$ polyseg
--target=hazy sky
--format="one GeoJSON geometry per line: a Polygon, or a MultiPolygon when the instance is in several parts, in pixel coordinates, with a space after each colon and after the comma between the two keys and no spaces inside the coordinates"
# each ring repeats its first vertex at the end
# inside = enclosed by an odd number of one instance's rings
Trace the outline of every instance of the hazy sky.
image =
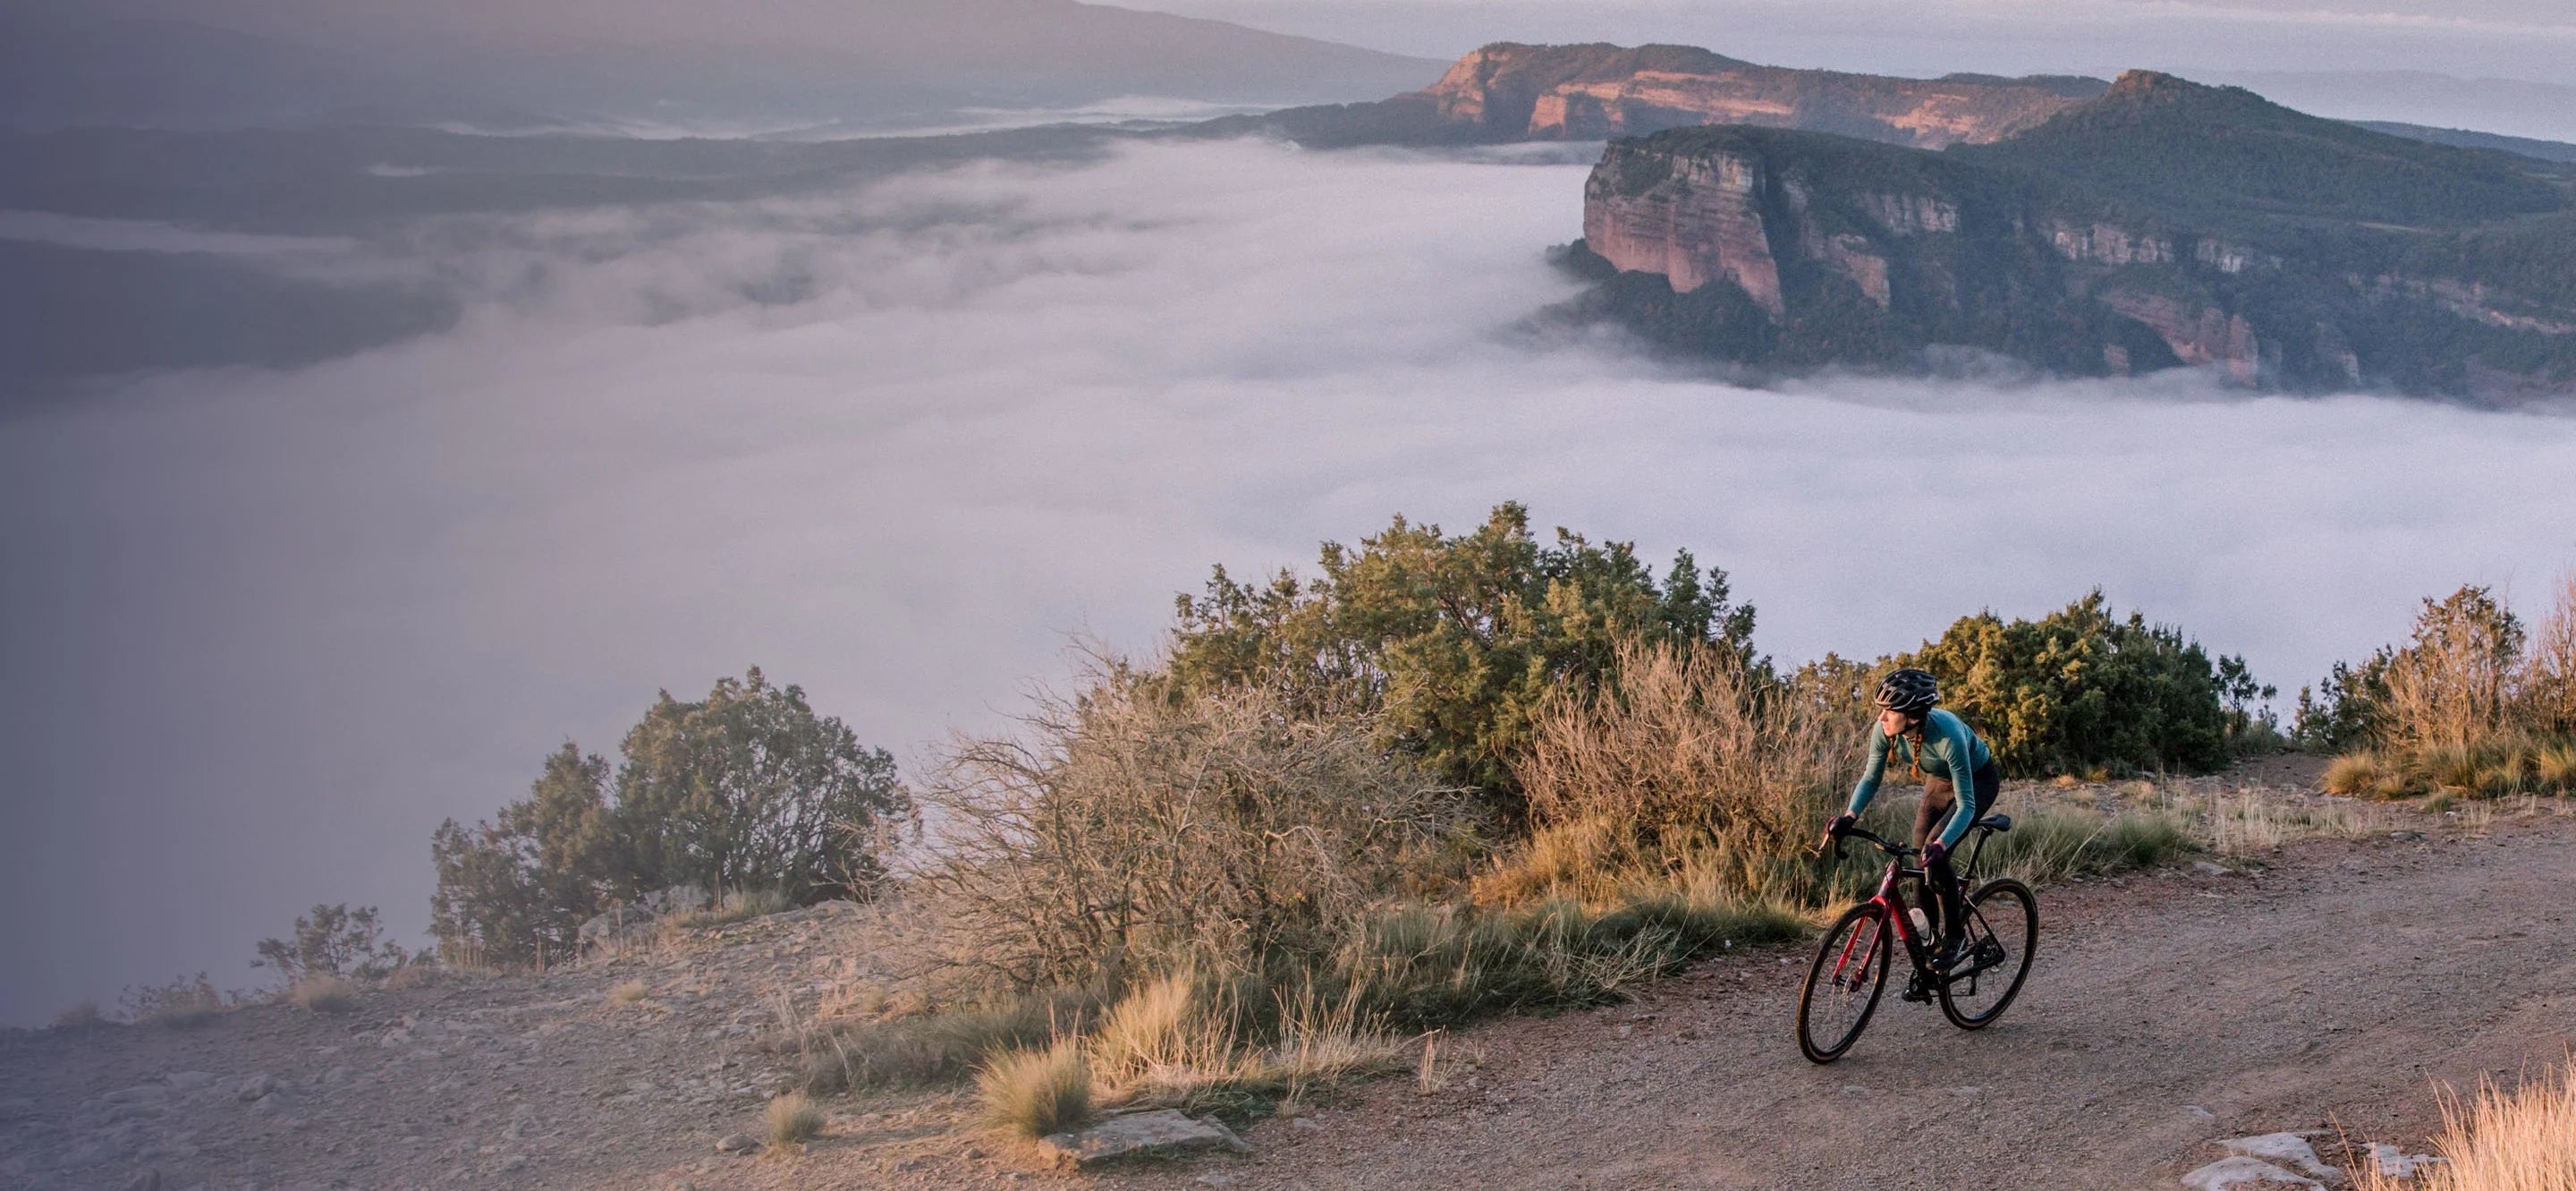
{"type": "MultiPolygon", "coordinates": [[[[1780,64],[1903,72],[2080,70],[2099,73],[2136,65],[2239,70],[2420,70],[2576,84],[2576,10],[2560,0],[1815,0],[1791,5],[1758,0],[1130,0],[1121,6],[1199,16],[1443,60],[1493,40],[1680,42],[1780,64]]],[[[719,7],[671,0],[464,0],[431,6],[383,0],[76,0],[96,10],[158,13],[301,38],[376,44],[456,33],[499,48],[589,44],[733,46],[787,54],[830,48],[860,51],[893,41],[964,38],[1011,23],[1014,10],[1043,7],[1045,0],[761,0],[719,7]]],[[[34,6],[75,0],[0,0],[34,6]]]]}
{"type": "MultiPolygon", "coordinates": [[[[1357,540],[1399,513],[1463,529],[1503,499],[1527,501],[1535,518],[1728,567],[1760,611],[1760,644],[1787,659],[1907,647],[1979,607],[2034,616],[2098,585],[2291,687],[2402,633],[2416,598],[2476,580],[2535,595],[2576,559],[2576,419],[2374,399],[2250,399],[2199,380],[1999,386],[1834,379],[1750,392],[1676,376],[1606,343],[1534,345],[1510,328],[1569,287],[1539,256],[1579,232],[1583,164],[1475,164],[1220,143],[1138,148],[1081,170],[987,165],[803,200],[442,221],[379,245],[248,237],[215,248],[392,275],[432,260],[471,303],[454,333],[284,375],[249,369],[157,375],[0,422],[0,616],[9,625],[0,742],[13,767],[0,818],[0,1020],[29,1021],[79,997],[203,967],[243,984],[252,942],[316,901],[376,902],[414,940],[426,922],[429,830],[522,794],[542,755],[568,737],[605,752],[663,686],[685,697],[755,662],[915,768],[950,727],[988,728],[1059,667],[1066,633],[1149,651],[1181,593],[1220,560],[1240,574],[1311,562],[1318,539],[1357,540]],[[810,294],[795,304],[751,305],[744,292],[810,294]]],[[[148,243],[168,229],[53,223],[11,233],[148,243]]]]}
{"type": "Polygon", "coordinates": [[[2416,70],[2576,84],[2576,9],[2556,0],[1820,0],[1792,5],[1753,0],[1132,0],[1130,5],[1228,20],[1406,53],[1448,58],[1489,40],[1679,42],[1777,64],[1927,74],[1960,70],[2113,72],[2132,66],[2210,70],[2416,70]]]}

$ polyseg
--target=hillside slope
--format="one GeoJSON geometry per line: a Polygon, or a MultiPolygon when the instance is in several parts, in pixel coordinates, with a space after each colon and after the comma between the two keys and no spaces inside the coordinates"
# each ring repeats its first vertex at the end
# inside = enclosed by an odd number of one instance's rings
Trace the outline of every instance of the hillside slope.
{"type": "Polygon", "coordinates": [[[1998,353],[2062,375],[2122,375],[2208,364],[2239,385],[2296,391],[2371,388],[2505,400],[2576,391],[2576,219],[2568,170],[2540,160],[2391,136],[2294,112],[2248,93],[2135,71],[2099,96],[2008,139],[1933,153],[1805,132],[1727,127],[1678,130],[1612,142],[1587,184],[1584,236],[1568,259],[1601,283],[1578,310],[1620,320],[1655,341],[1688,353],[1777,369],[1846,363],[1899,371],[1924,366],[1927,350],[1951,346],[1998,353]]]}
{"type": "MultiPolygon", "coordinates": [[[[2307,841],[2264,856],[2252,875],[2180,871],[2042,889],[2043,937],[2027,990],[1997,1026],[1966,1035],[1892,994],[1852,1055],[1828,1069],[1801,1060],[1788,1029],[1803,951],[1742,950],[1606,1010],[1501,1021],[1445,1040],[1446,1072],[1428,1093],[1410,1073],[1351,1089],[1308,1109],[1309,1128],[1269,1119],[1246,1130],[1255,1152],[1077,1176],[1044,1172],[972,1128],[972,1105],[936,1089],[826,1100],[831,1123],[809,1151],[743,1159],[716,1152],[718,1138],[757,1130],[765,1096],[794,1075],[768,1045],[785,1003],[801,1014],[871,968],[894,923],[839,903],[724,927],[629,956],[533,976],[460,980],[369,995],[346,1017],[264,1005],[193,1027],[0,1032],[0,1187],[331,1186],[852,1188],[1115,1187],[1870,1187],[1964,1185],[2170,1187],[2224,1136],[2340,1125],[2362,1139],[2414,1144],[2439,1124],[2433,1079],[2466,1084],[2560,1057],[2576,1036],[2564,1007],[2576,957],[2576,915],[2550,908],[2576,821],[2546,809],[2536,818],[2418,820],[2426,837],[2307,841]]],[[[2041,797],[2015,788],[2008,807],[2041,797]]]]}

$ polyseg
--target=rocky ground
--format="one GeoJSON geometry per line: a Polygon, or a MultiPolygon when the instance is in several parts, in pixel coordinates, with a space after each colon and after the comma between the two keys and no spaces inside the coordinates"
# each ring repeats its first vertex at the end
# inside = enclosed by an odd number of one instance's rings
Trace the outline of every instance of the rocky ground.
{"type": "Polygon", "coordinates": [[[0,1035],[0,1188],[508,1187],[649,1189],[951,1187],[2163,1187],[2224,1156],[2223,1139],[2306,1129],[2330,1159],[2344,1138],[2417,1147],[2438,1124],[2434,1082],[2510,1081],[2576,1046],[2575,818],[2544,802],[2534,814],[2411,815],[2399,832],[2302,841],[2221,874],[2193,867],[2043,889],[2043,945],[2024,997],[1991,1030],[1962,1034],[1929,1009],[1889,1000],[1850,1057],[1825,1068],[1801,1060],[1789,1032],[1803,955],[1794,949],[1722,957],[1614,1009],[1493,1023],[1441,1041],[1432,1071],[1352,1088],[1244,1129],[1251,1150],[1079,1175],[1043,1168],[1028,1149],[964,1131],[968,1107],[957,1094],[909,1093],[829,1100],[831,1124],[809,1147],[742,1157],[716,1152],[719,1139],[750,1130],[791,1062],[764,1049],[783,998],[804,1010],[847,989],[885,927],[855,907],[829,906],[701,932],[625,957],[538,976],[465,980],[370,994],[345,1017],[277,1005],[238,1010],[193,1028],[107,1027],[0,1035]]]}

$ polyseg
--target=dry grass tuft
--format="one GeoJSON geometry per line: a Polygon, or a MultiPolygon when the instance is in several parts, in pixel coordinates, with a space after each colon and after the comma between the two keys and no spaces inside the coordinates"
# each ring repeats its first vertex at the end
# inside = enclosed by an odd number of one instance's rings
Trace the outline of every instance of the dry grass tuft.
{"type": "Polygon", "coordinates": [[[1297,1097],[1304,1088],[1400,1068],[1403,1045],[1365,1016],[1368,989],[1346,987],[1327,997],[1310,985],[1256,1004],[1237,982],[1207,980],[1186,972],[1143,983],[1113,1007],[1083,1044],[1098,1090],[1107,1102],[1136,1106],[1180,1107],[1194,1111],[1297,1097]],[[1246,1034],[1258,1029],[1267,1042],[1249,1041],[1246,1034]]]}
{"type": "Polygon", "coordinates": [[[1037,1138],[1077,1129],[1089,1123],[1093,1113],[1092,1076],[1079,1045],[1071,1039],[1061,1039],[1041,1049],[1013,1050],[997,1054],[977,1073],[977,1092],[983,1115],[990,1124],[1022,1137],[1037,1138]]]}
{"type": "Polygon", "coordinates": [[[150,1024],[179,1029],[190,1029],[207,1023],[231,1008],[231,1002],[215,989],[206,973],[201,972],[192,978],[183,978],[161,986],[130,987],[123,993],[121,1008],[124,1020],[137,1024],[150,1024]]]}
{"type": "Polygon", "coordinates": [[[2208,848],[2223,857],[2240,859],[2267,853],[2295,840],[2320,837],[2356,838],[2388,829],[2392,810],[2347,802],[2304,803],[2287,800],[2276,792],[2257,788],[2213,793],[2202,818],[2208,848]]]}
{"type": "Polygon", "coordinates": [[[2547,746],[2538,751],[2534,758],[2534,776],[2538,784],[2545,788],[2563,792],[2576,792],[2576,739],[2547,746]]]}
{"type": "MultiPolygon", "coordinates": [[[[2096,809],[2044,804],[2015,812],[2013,830],[1990,836],[1976,862],[1982,875],[2010,875],[2038,885],[2075,876],[2101,875],[2156,865],[2193,850],[2196,845],[2187,818],[2160,799],[2148,806],[2096,809]]],[[[1870,854],[1872,866],[1881,863],[1874,852],[1870,854]]]]}
{"type": "Polygon", "coordinates": [[[360,1006],[361,990],[353,982],[335,976],[309,976],[297,982],[289,991],[289,1000],[298,1007],[309,1011],[327,1014],[343,1014],[355,1011],[360,1006]]]}
{"type": "Polygon", "coordinates": [[[384,980],[381,987],[388,991],[400,991],[429,986],[437,980],[439,972],[438,964],[430,962],[409,962],[397,966],[384,980]]]}
{"type": "Polygon", "coordinates": [[[2347,797],[2390,798],[2402,796],[2406,788],[2406,778],[2397,766],[2379,752],[2364,750],[2335,758],[2324,771],[2321,783],[2327,792],[2347,797]]]}
{"type": "Polygon", "coordinates": [[[2485,1086],[2471,1101],[2446,1088],[2442,1097],[2444,1132],[2433,1141],[2444,1160],[2418,1180],[2412,1182],[2385,1177],[2365,1164],[2356,1191],[2576,1191],[2576,1065],[2523,1084],[2516,1092],[2485,1086]]]}
{"type": "Polygon", "coordinates": [[[780,913],[792,908],[790,900],[779,890],[759,889],[727,894],[719,904],[666,916],[656,927],[657,933],[666,936],[686,931],[709,929],[743,922],[780,913]]]}
{"type": "Polygon", "coordinates": [[[63,1010],[50,1020],[50,1028],[58,1030],[82,1030],[110,1024],[96,1001],[81,1001],[63,1010]]]}
{"type": "Polygon", "coordinates": [[[644,1000],[649,994],[650,988],[645,982],[638,980],[623,982],[616,985],[609,990],[607,997],[608,1002],[613,1005],[630,1005],[644,1000]]]}
{"type": "Polygon", "coordinates": [[[887,999],[874,1020],[805,1020],[788,1001],[776,1005],[781,1030],[767,1042],[773,1051],[796,1053],[804,1090],[821,1095],[853,1088],[925,1086],[964,1077],[994,1052],[1037,1046],[1055,1038],[1087,1031],[1100,1015],[1104,998],[1087,990],[1056,990],[1026,995],[995,994],[987,1003],[951,1005],[934,1009],[914,996],[887,999]]]}
{"type": "Polygon", "coordinates": [[[791,1092],[773,1098],[768,1104],[765,1115],[766,1134],[769,1145],[781,1149],[807,1141],[820,1133],[827,1121],[823,1109],[802,1093],[791,1092]]]}

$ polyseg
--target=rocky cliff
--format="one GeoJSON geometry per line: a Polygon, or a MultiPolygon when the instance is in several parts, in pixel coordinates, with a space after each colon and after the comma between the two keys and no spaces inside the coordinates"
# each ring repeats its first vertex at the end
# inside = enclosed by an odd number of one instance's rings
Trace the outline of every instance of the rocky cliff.
{"type": "Polygon", "coordinates": [[[1632,49],[1606,45],[1540,46],[1498,42],[1466,55],[1426,92],[1443,118],[1497,140],[1585,140],[1712,124],[1809,129],[1926,148],[1993,141],[2030,128],[2103,89],[2099,80],[2056,78],[2015,80],[1969,75],[1927,80],[1761,66],[1691,47],[1652,45],[1632,49]]]}
{"type": "Polygon", "coordinates": [[[1797,131],[1716,126],[1613,141],[1587,181],[1583,238],[1567,257],[1601,282],[1580,309],[1612,317],[1671,347],[1754,365],[1919,367],[1942,347],[1982,348],[2068,375],[2130,374],[2200,364],[2243,386],[2307,391],[2375,387],[2499,398],[2576,391],[2576,221],[2568,177],[2535,160],[2426,144],[2299,115],[2249,95],[2142,72],[2010,139],[1935,153],[1797,131]]]}
{"type": "Polygon", "coordinates": [[[1216,133],[1271,131],[1317,146],[1373,143],[1462,144],[1541,140],[1593,140],[1710,124],[1808,129],[1915,147],[1990,142],[2039,125],[2058,112],[2102,92],[2106,84],[2096,79],[2050,76],[2015,79],[1969,74],[1926,80],[1763,66],[1684,46],[1536,45],[1497,42],[1461,58],[1431,88],[1380,102],[1292,109],[1263,116],[1233,118],[1207,126],[1216,133]]]}

